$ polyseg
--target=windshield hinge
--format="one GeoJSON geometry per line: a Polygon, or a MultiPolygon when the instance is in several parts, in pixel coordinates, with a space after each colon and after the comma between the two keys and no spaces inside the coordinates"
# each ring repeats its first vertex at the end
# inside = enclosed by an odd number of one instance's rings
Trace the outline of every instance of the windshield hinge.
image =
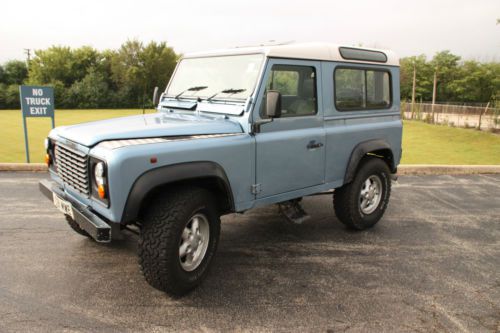
{"type": "Polygon", "coordinates": [[[251,193],[255,195],[261,192],[261,184],[253,184],[251,187],[251,193]]]}

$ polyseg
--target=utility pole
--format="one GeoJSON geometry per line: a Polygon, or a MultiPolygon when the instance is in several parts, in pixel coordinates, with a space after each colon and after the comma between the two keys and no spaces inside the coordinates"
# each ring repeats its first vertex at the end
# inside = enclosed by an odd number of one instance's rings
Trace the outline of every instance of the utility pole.
{"type": "Polygon", "coordinates": [[[411,113],[411,119],[413,119],[414,115],[415,100],[416,82],[416,63],[414,60],[413,73],[413,77],[412,94],[411,113]]]}
{"type": "Polygon", "coordinates": [[[431,112],[432,120],[433,124],[435,122],[434,115],[435,104],[436,96],[437,80],[438,66],[436,66],[434,74],[433,91],[432,99],[431,112]]]}
{"type": "Polygon", "coordinates": [[[29,71],[30,62],[31,54],[31,49],[27,48],[28,49],[24,49],[25,53],[27,56],[27,67],[29,71]]]}

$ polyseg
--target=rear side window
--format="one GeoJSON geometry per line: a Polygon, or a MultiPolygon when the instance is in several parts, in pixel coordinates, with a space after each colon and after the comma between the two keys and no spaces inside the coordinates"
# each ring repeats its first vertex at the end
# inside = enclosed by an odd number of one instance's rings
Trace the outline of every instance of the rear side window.
{"type": "Polygon", "coordinates": [[[391,92],[390,75],[388,71],[367,69],[349,68],[336,68],[334,75],[335,103],[337,110],[342,111],[367,110],[370,109],[385,109],[391,107],[391,92]]]}
{"type": "Polygon", "coordinates": [[[265,101],[267,91],[272,90],[279,91],[282,96],[282,117],[290,117],[314,115],[317,113],[316,71],[314,67],[294,65],[273,65],[266,86],[266,92],[263,97],[260,113],[264,116],[266,104],[265,101]]]}

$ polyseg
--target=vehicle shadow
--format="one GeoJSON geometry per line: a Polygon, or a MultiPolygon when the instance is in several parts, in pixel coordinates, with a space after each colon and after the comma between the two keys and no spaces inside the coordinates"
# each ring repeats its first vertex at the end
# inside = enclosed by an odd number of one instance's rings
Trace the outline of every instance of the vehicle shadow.
{"type": "Polygon", "coordinates": [[[174,298],[152,288],[144,280],[140,272],[137,256],[137,236],[128,234],[125,239],[102,246],[91,241],[82,242],[79,252],[88,256],[89,252],[99,253],[99,257],[112,259],[88,261],[86,267],[96,271],[102,270],[103,261],[107,262],[110,278],[117,280],[110,288],[127,299],[133,299],[138,304],[170,307],[171,305],[202,308],[209,312],[222,308],[227,310],[241,308],[258,311],[262,304],[273,304],[281,306],[301,306],[305,304],[319,304],[331,301],[346,278],[346,265],[352,257],[370,257],[370,239],[380,233],[377,226],[369,231],[356,232],[348,229],[337,220],[333,211],[331,196],[319,196],[304,199],[304,208],[312,215],[309,220],[300,225],[296,225],[287,221],[278,211],[276,205],[252,210],[242,214],[234,214],[223,217],[220,243],[212,266],[203,283],[197,288],[183,297],[174,298]]]}
{"type": "Polygon", "coordinates": [[[335,288],[333,284],[337,276],[342,276],[342,266],[353,256],[370,255],[368,233],[378,234],[377,227],[369,231],[357,232],[346,228],[334,215],[331,196],[306,198],[303,207],[312,214],[309,220],[300,225],[292,224],[280,215],[276,206],[272,206],[253,210],[241,215],[232,215],[223,218],[221,238],[218,251],[211,270],[203,284],[180,301],[185,304],[210,307],[217,303],[223,306],[234,306],[266,304],[274,304],[278,301],[283,304],[303,303],[307,298],[315,302],[328,300],[335,288]],[[330,291],[325,293],[325,285],[329,286],[330,291]]]}

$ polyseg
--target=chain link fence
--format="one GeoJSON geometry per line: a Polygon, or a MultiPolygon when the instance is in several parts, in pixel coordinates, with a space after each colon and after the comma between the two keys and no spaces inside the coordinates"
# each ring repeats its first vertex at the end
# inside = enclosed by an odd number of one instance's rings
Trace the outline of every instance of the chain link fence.
{"type": "Polygon", "coordinates": [[[418,120],[433,124],[437,124],[446,125],[454,127],[471,128],[500,133],[500,109],[489,105],[483,106],[474,106],[446,104],[415,103],[412,108],[412,103],[403,101],[401,104],[401,112],[403,119],[414,120],[418,120]]]}

